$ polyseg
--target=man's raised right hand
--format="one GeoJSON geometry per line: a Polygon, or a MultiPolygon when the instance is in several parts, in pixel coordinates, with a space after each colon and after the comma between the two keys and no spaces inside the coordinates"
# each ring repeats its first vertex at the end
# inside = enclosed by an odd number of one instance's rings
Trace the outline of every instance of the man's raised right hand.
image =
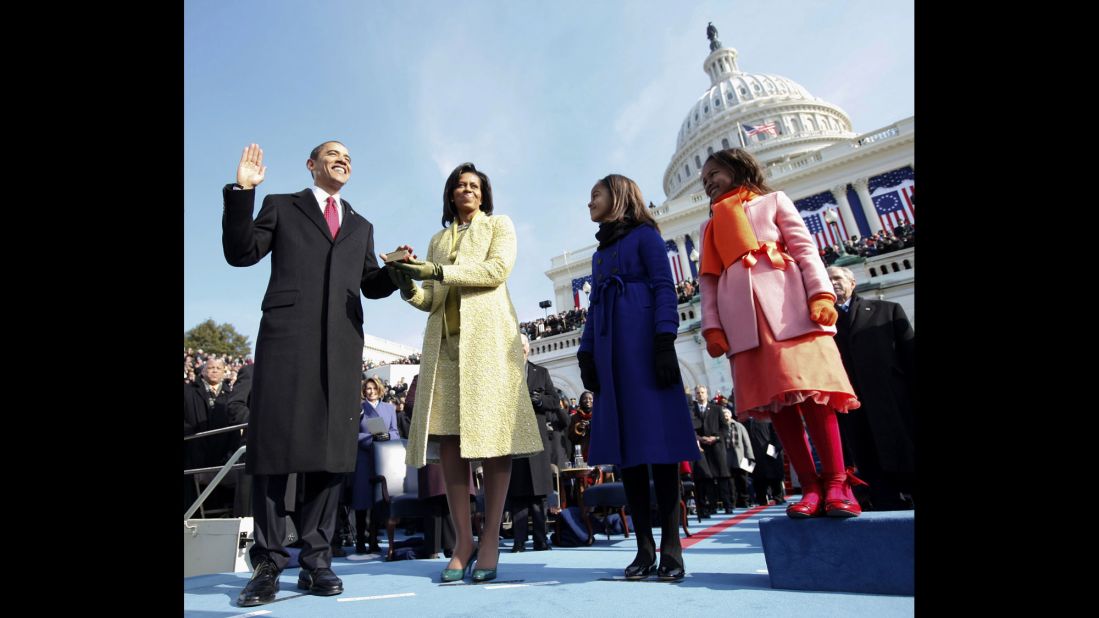
{"type": "Polygon", "coordinates": [[[263,151],[257,144],[254,143],[244,149],[237,171],[237,184],[247,190],[252,189],[263,181],[265,177],[266,167],[262,165],[263,151]]]}

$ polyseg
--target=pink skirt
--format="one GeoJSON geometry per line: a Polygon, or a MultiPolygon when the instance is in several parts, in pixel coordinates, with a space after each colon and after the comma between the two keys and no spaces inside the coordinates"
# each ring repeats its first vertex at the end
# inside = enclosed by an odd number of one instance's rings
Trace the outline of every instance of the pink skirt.
{"type": "Polygon", "coordinates": [[[755,307],[760,343],[758,347],[735,354],[732,358],[732,373],[737,414],[768,421],[770,415],[786,407],[811,399],[815,402],[843,413],[860,407],[832,336],[827,333],[811,333],[783,341],[776,341],[757,301],[755,307]]]}

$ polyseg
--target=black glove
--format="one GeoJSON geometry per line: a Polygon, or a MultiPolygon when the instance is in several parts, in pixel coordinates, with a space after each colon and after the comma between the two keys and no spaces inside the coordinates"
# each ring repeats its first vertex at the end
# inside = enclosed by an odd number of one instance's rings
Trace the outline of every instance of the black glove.
{"type": "Polygon", "coordinates": [[[581,351],[577,353],[581,375],[582,382],[586,390],[591,391],[595,393],[600,391],[597,373],[593,355],[589,352],[581,351]]]}
{"type": "Polygon", "coordinates": [[[659,333],[654,336],[654,366],[656,377],[656,384],[658,388],[665,388],[681,383],[681,377],[674,345],[676,333],[659,333]]]}
{"type": "Polygon", "coordinates": [[[537,410],[542,407],[542,397],[543,393],[539,391],[531,391],[530,396],[531,402],[533,407],[537,410]]]}

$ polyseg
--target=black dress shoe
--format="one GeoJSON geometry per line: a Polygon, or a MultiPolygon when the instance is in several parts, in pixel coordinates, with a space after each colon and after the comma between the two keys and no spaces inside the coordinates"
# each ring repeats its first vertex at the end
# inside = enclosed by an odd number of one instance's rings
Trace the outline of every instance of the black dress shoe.
{"type": "Polygon", "coordinates": [[[637,580],[644,579],[651,575],[656,569],[657,565],[653,563],[647,565],[634,563],[626,567],[624,574],[627,580],[637,580]]]}
{"type": "Polygon", "coordinates": [[[279,570],[273,562],[264,560],[257,565],[251,579],[238,596],[237,604],[241,607],[249,607],[273,602],[279,589],[279,570]]]}
{"type": "Polygon", "coordinates": [[[514,546],[510,549],[510,553],[520,553],[525,551],[525,547],[523,546],[514,546]]]}
{"type": "Polygon", "coordinates": [[[657,576],[660,581],[673,581],[682,580],[685,576],[685,572],[684,568],[680,566],[672,567],[667,567],[662,564],[657,571],[657,576]]]}
{"type": "Polygon", "coordinates": [[[299,589],[308,590],[310,594],[322,596],[338,595],[343,592],[342,582],[333,572],[330,568],[323,567],[311,570],[302,567],[300,571],[297,586],[299,589]]]}
{"type": "Polygon", "coordinates": [[[367,552],[367,548],[365,544],[361,544],[357,543],[355,547],[355,553],[358,554],[366,554],[367,552]]]}
{"type": "Polygon", "coordinates": [[[346,557],[347,555],[346,551],[342,547],[338,546],[332,546],[332,556],[337,557],[346,557]]]}
{"type": "Polygon", "coordinates": [[[548,544],[544,545],[538,546],[533,547],[533,551],[547,551],[552,550],[552,547],[548,544]]]}

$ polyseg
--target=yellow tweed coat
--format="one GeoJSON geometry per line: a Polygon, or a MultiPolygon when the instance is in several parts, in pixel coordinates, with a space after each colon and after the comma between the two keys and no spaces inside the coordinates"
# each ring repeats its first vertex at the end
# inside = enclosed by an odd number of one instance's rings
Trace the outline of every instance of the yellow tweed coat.
{"type": "Polygon", "coordinates": [[[407,302],[429,314],[423,343],[416,404],[407,447],[406,464],[418,468],[428,463],[427,452],[429,418],[433,405],[436,366],[443,347],[443,318],[446,293],[460,293],[459,393],[447,393],[446,408],[460,410],[461,457],[471,459],[536,453],[544,450],[526,382],[525,365],[517,317],[505,283],[516,261],[517,245],[514,225],[507,216],[480,214],[473,219],[460,242],[454,262],[450,263],[450,229],[443,229],[432,237],[426,259],[442,265],[443,281],[424,281],[407,302]]]}

